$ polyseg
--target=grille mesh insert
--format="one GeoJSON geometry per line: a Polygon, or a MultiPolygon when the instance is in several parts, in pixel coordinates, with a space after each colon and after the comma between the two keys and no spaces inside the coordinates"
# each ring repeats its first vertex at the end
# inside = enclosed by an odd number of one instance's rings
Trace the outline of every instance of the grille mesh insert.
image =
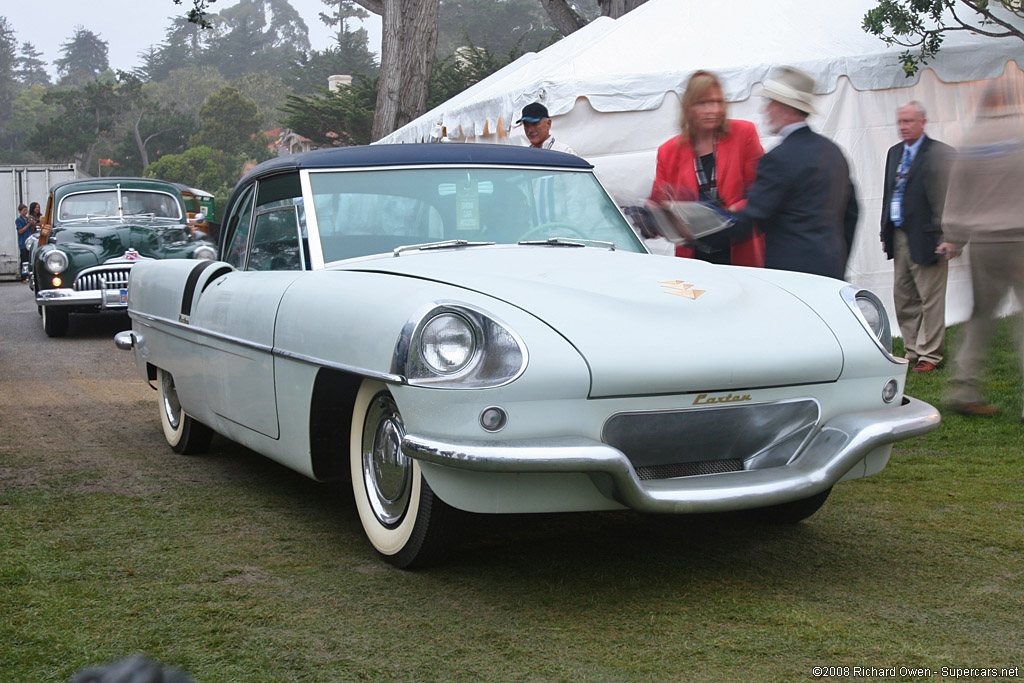
{"type": "Polygon", "coordinates": [[[647,480],[664,479],[702,475],[726,472],[741,471],[743,467],[742,461],[738,459],[728,459],[697,462],[689,462],[650,466],[642,466],[635,469],[640,480],[647,480]]]}

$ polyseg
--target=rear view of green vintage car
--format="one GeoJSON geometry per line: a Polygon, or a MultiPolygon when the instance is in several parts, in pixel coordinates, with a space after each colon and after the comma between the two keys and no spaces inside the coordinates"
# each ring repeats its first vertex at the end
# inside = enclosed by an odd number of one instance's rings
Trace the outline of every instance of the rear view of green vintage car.
{"type": "Polygon", "coordinates": [[[181,191],[171,183],[152,179],[111,177],[70,181],[52,186],[48,200],[43,229],[32,244],[31,282],[47,336],[60,337],[68,334],[70,313],[92,313],[126,309],[129,274],[133,265],[141,260],[166,259],[191,259],[214,260],[218,253],[211,242],[198,238],[190,227],[181,191]]]}

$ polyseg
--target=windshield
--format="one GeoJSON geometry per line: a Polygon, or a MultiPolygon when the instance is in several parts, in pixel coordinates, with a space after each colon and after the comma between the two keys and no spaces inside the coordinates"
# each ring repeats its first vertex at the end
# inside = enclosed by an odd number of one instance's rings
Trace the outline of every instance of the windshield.
{"type": "Polygon", "coordinates": [[[162,192],[135,190],[122,190],[120,194],[122,205],[118,205],[118,193],[116,189],[77,193],[66,196],[61,200],[57,217],[61,221],[69,221],[103,217],[118,217],[122,215],[143,216],[178,220],[182,218],[180,204],[174,196],[162,192]]]}
{"type": "Polygon", "coordinates": [[[372,254],[389,252],[398,247],[448,240],[510,244],[556,237],[615,243],[616,248],[636,252],[644,251],[637,237],[591,173],[548,169],[466,168],[444,167],[388,170],[311,172],[310,178],[317,225],[325,263],[372,254]]]}

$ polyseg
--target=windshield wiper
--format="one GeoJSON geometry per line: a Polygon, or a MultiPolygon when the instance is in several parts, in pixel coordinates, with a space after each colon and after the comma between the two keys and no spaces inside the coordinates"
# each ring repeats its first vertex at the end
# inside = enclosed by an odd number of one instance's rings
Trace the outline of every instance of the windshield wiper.
{"type": "Polygon", "coordinates": [[[457,248],[471,246],[483,246],[494,245],[496,242],[473,242],[459,239],[455,239],[414,245],[407,245],[395,248],[393,251],[394,256],[398,257],[402,252],[416,250],[427,250],[457,248]]]}
{"type": "Polygon", "coordinates": [[[537,240],[521,241],[516,244],[521,245],[544,245],[574,247],[599,246],[606,247],[611,251],[615,251],[616,245],[612,242],[593,240],[582,238],[553,237],[545,240],[537,240]]]}

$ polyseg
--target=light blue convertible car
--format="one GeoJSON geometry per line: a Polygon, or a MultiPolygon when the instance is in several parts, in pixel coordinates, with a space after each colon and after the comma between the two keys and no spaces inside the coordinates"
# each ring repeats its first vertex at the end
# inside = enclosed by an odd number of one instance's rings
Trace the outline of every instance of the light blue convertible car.
{"type": "Polygon", "coordinates": [[[407,568],[437,556],[456,510],[491,513],[632,509],[656,514],[757,509],[759,517],[795,522],[816,512],[835,483],[877,473],[887,464],[893,442],[926,433],[940,422],[935,408],[903,395],[907,363],[891,355],[888,319],[877,297],[844,282],[788,272],[709,265],[700,261],[649,255],[584,159],[555,152],[506,146],[435,144],[335,149],[286,157],[260,164],[239,183],[225,209],[219,261],[146,261],[132,268],[128,303],[133,329],[118,335],[118,346],[133,349],[140,370],[158,392],[161,427],[176,453],[201,452],[215,431],[316,480],[350,479],[361,523],[373,547],[391,564],[407,568]]]}

